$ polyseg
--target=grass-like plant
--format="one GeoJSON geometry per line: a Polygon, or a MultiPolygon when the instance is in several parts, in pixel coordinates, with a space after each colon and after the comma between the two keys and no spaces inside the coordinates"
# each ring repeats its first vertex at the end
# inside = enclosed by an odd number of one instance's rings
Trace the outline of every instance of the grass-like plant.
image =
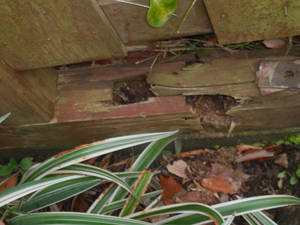
{"type": "Polygon", "coordinates": [[[164,214],[175,215],[156,223],[157,225],[176,224],[182,225],[201,224],[212,222],[219,225],[231,224],[235,216],[242,216],[251,224],[277,224],[260,211],[267,209],[291,205],[300,204],[300,199],[292,196],[282,195],[263,196],[237,200],[210,206],[199,203],[185,203],[156,207],[157,197],[161,194],[160,190],[147,192],[152,177],[155,173],[148,169],[151,164],[168,144],[175,139],[176,132],[164,132],[125,136],[113,138],[81,146],[59,154],[39,164],[33,166],[23,175],[19,184],[13,188],[0,192],[0,211],[2,215],[0,223],[8,225],[96,225],[129,224],[143,225],[151,223],[144,220],[150,217],[164,214]],[[115,173],[93,166],[84,164],[80,162],[96,157],[145,143],[150,143],[139,156],[128,172],[115,173]],[[41,210],[51,205],[72,197],[92,188],[104,182],[112,183],[90,206],[86,213],[70,212],[42,212],[41,210]],[[144,210],[136,211],[140,201],[147,198],[154,199],[144,210]],[[112,216],[111,212],[118,213],[118,216],[112,216]]]}

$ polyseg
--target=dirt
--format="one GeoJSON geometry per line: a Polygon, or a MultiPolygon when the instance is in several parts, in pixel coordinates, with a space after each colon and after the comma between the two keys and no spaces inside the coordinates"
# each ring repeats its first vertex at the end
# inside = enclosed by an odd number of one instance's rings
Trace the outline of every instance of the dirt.
{"type": "Polygon", "coordinates": [[[203,95],[199,96],[190,96],[186,97],[186,102],[192,106],[194,111],[197,115],[200,120],[201,125],[206,128],[211,127],[218,129],[224,128],[228,129],[231,123],[231,118],[225,114],[231,107],[237,104],[236,100],[232,96],[216,95],[203,95]]]}
{"type": "Polygon", "coordinates": [[[143,76],[141,76],[134,79],[132,79],[115,83],[114,88],[113,95],[114,93],[113,100],[114,104],[121,105],[126,104],[130,104],[145,101],[150,97],[154,97],[154,95],[150,90],[150,85],[146,82],[146,78],[143,76]]]}

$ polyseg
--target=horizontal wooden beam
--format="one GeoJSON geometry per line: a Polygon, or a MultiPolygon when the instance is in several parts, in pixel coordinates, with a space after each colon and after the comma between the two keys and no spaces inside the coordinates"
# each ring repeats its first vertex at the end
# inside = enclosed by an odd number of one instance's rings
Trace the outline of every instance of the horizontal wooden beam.
{"type": "MultiPolygon", "coordinates": [[[[260,96],[255,81],[256,63],[263,58],[269,58],[278,59],[278,55],[257,51],[241,58],[241,54],[231,56],[220,51],[198,54],[203,64],[196,63],[186,66],[185,59],[191,60],[191,56],[178,58],[177,61],[157,64],[150,74],[148,70],[150,65],[137,66],[132,64],[91,67],[63,70],[59,72],[58,87],[58,96],[55,111],[55,115],[51,122],[40,124],[31,124],[14,127],[0,127],[0,149],[31,148],[60,148],[82,144],[109,137],[145,132],[172,130],[179,130],[196,133],[201,136],[217,137],[228,136],[230,124],[233,132],[254,131],[300,127],[300,100],[299,91],[285,91],[265,96],[260,96]],[[146,101],[124,105],[120,105],[112,101],[112,96],[116,91],[116,82],[122,81],[129,85],[131,79],[140,75],[148,77],[148,82],[167,86],[176,85],[178,89],[183,88],[188,88],[192,85],[196,85],[199,89],[197,93],[201,98],[186,99],[185,92],[174,92],[168,89],[169,93],[150,98],[146,101]],[[227,98],[231,104],[230,110],[226,102],[227,98]],[[221,94],[230,96],[226,97],[217,96],[221,94]],[[249,83],[252,89],[247,90],[249,83]],[[193,103],[193,99],[198,101],[193,103]]],[[[295,59],[295,56],[283,57],[287,60],[295,59]]]]}

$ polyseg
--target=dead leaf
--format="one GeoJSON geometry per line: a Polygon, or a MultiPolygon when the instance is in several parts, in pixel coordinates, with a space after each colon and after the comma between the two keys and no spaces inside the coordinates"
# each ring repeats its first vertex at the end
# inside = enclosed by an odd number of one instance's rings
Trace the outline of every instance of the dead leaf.
{"type": "Polygon", "coordinates": [[[166,166],[169,172],[177,176],[185,179],[188,178],[185,171],[186,171],[186,170],[188,166],[186,162],[182,160],[176,160],[178,161],[174,161],[172,165],[170,164],[169,164],[166,166]]]}
{"type": "Polygon", "coordinates": [[[261,151],[257,151],[247,154],[243,155],[236,159],[236,162],[243,162],[253,160],[261,159],[270,158],[274,156],[274,154],[275,153],[264,150],[259,150],[261,151]]]}
{"type": "Polygon", "coordinates": [[[161,183],[160,184],[163,191],[162,197],[166,205],[167,204],[172,204],[174,203],[173,198],[173,196],[179,192],[179,191],[184,190],[184,189],[181,184],[180,184],[171,176],[168,177],[160,176],[161,183]]]}
{"type": "Polygon", "coordinates": [[[246,151],[251,151],[262,150],[263,148],[258,146],[246,145],[239,145],[238,144],[237,149],[238,154],[240,154],[246,151]]]}
{"type": "Polygon", "coordinates": [[[194,156],[198,156],[209,151],[209,150],[206,149],[202,150],[204,149],[200,149],[198,150],[194,150],[186,152],[183,152],[179,154],[179,158],[185,158],[194,156]]]}
{"type": "Polygon", "coordinates": [[[214,176],[222,178],[230,183],[235,191],[238,192],[245,181],[247,181],[250,176],[249,175],[244,173],[242,170],[238,169],[233,170],[233,169],[227,166],[215,163],[211,165],[213,166],[212,167],[211,171],[214,176]]]}
{"type": "Polygon", "coordinates": [[[203,191],[200,192],[198,191],[193,191],[187,192],[182,196],[181,197],[176,199],[178,203],[187,202],[197,202],[210,205],[214,204],[219,203],[218,199],[214,196],[213,192],[209,191],[210,190],[207,190],[203,191]]]}
{"type": "Polygon", "coordinates": [[[283,167],[288,168],[288,158],[286,153],[279,155],[274,161],[275,163],[283,167]]]}
{"type": "Polygon", "coordinates": [[[286,46],[286,42],[282,39],[273,39],[269,40],[265,40],[263,41],[264,45],[268,48],[275,49],[285,48],[286,46]]]}
{"type": "Polygon", "coordinates": [[[10,177],[0,185],[0,192],[11,188],[16,186],[18,181],[18,175],[20,174],[16,173],[18,174],[15,174],[10,177]]]}
{"type": "Polygon", "coordinates": [[[108,154],[104,156],[100,162],[96,162],[95,165],[100,168],[107,169],[110,164],[111,159],[112,155],[113,154],[108,154]]]}
{"type": "Polygon", "coordinates": [[[201,184],[203,187],[211,191],[216,192],[221,192],[227,194],[235,194],[236,192],[232,186],[229,182],[221,178],[217,177],[209,177],[211,178],[206,178],[202,179],[201,184]]]}

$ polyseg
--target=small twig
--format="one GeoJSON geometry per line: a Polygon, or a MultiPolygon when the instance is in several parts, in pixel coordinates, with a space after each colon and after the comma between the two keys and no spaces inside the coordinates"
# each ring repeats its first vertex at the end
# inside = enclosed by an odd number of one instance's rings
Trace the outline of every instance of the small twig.
{"type": "Polygon", "coordinates": [[[146,8],[151,8],[147,5],[144,5],[139,3],[127,1],[125,0],[113,0],[115,1],[127,4],[129,4],[141,7],[146,8]]]}
{"type": "Polygon", "coordinates": [[[181,21],[177,30],[176,33],[180,33],[181,29],[189,14],[191,10],[195,4],[197,0],[193,0],[193,1],[190,6],[187,10],[182,20],[181,21]]]}
{"type": "Polygon", "coordinates": [[[150,68],[149,72],[151,73],[155,64],[157,60],[160,55],[161,54],[157,54],[150,67],[150,68]]]}
{"type": "Polygon", "coordinates": [[[289,38],[288,45],[286,51],[284,55],[286,57],[289,53],[293,45],[293,38],[291,35],[289,38]]]}

